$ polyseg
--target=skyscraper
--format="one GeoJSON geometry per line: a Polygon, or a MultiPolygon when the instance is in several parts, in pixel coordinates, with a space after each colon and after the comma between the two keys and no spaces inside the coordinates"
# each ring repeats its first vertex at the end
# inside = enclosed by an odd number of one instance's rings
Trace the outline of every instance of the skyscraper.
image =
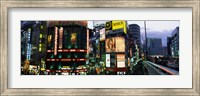
{"type": "Polygon", "coordinates": [[[162,39],[160,38],[147,38],[148,54],[148,55],[153,56],[157,56],[157,55],[161,56],[162,55],[163,57],[163,50],[162,43],[162,39]]]}
{"type": "Polygon", "coordinates": [[[46,22],[40,21],[22,21],[21,24],[21,52],[22,56],[21,61],[22,65],[23,65],[25,61],[30,61],[30,66],[29,66],[31,70],[33,70],[40,71],[41,67],[41,62],[43,62],[43,66],[42,69],[44,67],[46,47],[45,39],[46,37],[46,22]]]}
{"type": "MultiPolygon", "coordinates": [[[[136,24],[130,24],[129,27],[129,38],[132,40],[133,44],[137,44],[138,48],[141,49],[141,41],[140,30],[140,26],[136,24]]],[[[133,46],[132,51],[133,52],[135,52],[135,46],[133,46]]],[[[141,54],[141,50],[139,50],[140,55],[141,54]]]]}

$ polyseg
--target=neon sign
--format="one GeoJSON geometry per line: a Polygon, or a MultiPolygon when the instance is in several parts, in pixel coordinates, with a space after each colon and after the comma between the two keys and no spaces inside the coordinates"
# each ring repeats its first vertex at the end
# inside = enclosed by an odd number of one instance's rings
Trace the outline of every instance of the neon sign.
{"type": "Polygon", "coordinates": [[[54,55],[57,55],[57,43],[58,31],[58,27],[55,27],[55,36],[54,49],[54,55]]]}
{"type": "Polygon", "coordinates": [[[31,29],[29,27],[28,32],[28,36],[27,49],[27,54],[26,59],[29,60],[30,60],[31,54],[31,38],[30,40],[31,34],[31,29]]]}
{"type": "Polygon", "coordinates": [[[63,39],[63,28],[62,26],[59,30],[59,49],[62,49],[63,45],[62,43],[63,39]]]}

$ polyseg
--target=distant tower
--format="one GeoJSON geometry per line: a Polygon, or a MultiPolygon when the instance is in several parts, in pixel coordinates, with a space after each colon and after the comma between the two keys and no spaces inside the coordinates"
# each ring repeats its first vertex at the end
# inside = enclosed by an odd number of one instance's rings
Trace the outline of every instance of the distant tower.
{"type": "Polygon", "coordinates": [[[147,47],[148,45],[148,51],[149,53],[147,54],[153,56],[158,55],[163,55],[163,50],[162,43],[162,39],[160,38],[147,38],[148,42],[147,47]]]}

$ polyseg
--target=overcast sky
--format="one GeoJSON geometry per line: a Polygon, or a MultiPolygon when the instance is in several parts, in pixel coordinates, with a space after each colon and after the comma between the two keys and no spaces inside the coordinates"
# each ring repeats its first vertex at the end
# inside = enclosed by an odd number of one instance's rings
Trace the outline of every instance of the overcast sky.
{"type": "MultiPolygon", "coordinates": [[[[147,37],[154,38],[162,38],[162,45],[164,46],[168,45],[166,44],[167,42],[167,37],[170,37],[173,30],[181,24],[179,24],[180,22],[178,21],[146,21],[146,27],[147,37]]],[[[138,24],[140,26],[141,36],[141,40],[145,38],[144,35],[145,30],[144,29],[144,21],[128,21],[128,24],[138,24]]],[[[92,29],[94,24],[96,24],[105,23],[105,21],[98,21],[92,22],[94,21],[88,21],[88,27],[92,29]]]]}

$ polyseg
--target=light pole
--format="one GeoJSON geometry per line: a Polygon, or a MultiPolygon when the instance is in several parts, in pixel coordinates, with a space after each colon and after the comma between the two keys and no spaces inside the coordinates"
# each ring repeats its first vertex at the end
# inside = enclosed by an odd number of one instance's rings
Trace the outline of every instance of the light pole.
{"type": "Polygon", "coordinates": [[[148,56],[147,47],[147,39],[146,26],[146,21],[144,21],[145,34],[145,38],[146,48],[145,56],[145,60],[147,60],[147,54],[148,56]]]}

